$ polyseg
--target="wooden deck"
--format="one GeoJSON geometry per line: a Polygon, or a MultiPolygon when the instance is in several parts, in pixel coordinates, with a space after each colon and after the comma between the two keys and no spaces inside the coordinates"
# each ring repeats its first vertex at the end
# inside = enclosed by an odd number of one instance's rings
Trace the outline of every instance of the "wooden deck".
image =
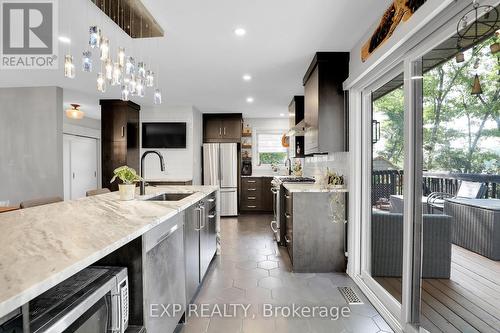
{"type": "MultiPolygon", "coordinates": [[[[422,327],[431,332],[500,332],[500,261],[494,261],[460,247],[453,245],[452,254],[451,279],[424,279],[422,294],[422,327]]],[[[401,302],[401,279],[395,278],[376,278],[377,281],[397,299],[401,302]]]]}

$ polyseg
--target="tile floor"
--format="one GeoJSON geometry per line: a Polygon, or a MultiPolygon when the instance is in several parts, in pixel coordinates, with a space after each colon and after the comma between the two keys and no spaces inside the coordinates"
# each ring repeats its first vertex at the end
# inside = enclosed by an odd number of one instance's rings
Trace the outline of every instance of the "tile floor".
{"type": "Polygon", "coordinates": [[[276,247],[269,227],[270,215],[244,215],[237,218],[226,218],[221,221],[221,233],[222,255],[215,258],[203,284],[195,300],[195,305],[208,304],[211,312],[217,306],[219,310],[226,304],[243,304],[250,307],[246,316],[241,308],[233,318],[216,316],[209,318],[194,315],[188,318],[182,333],[223,333],[298,332],[302,333],[341,332],[367,333],[374,332],[393,332],[390,328],[356,287],[356,291],[366,304],[360,305],[348,305],[338,290],[338,286],[355,286],[354,282],[345,274],[324,273],[318,274],[300,274],[291,272],[291,264],[285,249],[276,247]],[[289,318],[286,312],[276,317],[264,317],[264,304],[270,304],[274,306],[323,306],[340,310],[347,305],[350,310],[349,316],[333,320],[329,318],[289,318]]]}

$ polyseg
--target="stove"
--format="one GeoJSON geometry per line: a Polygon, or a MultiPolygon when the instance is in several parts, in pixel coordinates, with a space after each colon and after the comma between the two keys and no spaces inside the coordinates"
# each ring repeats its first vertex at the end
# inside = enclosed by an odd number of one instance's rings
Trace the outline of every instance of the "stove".
{"type": "Polygon", "coordinates": [[[272,181],[273,203],[273,218],[271,222],[271,228],[274,234],[274,237],[278,245],[283,245],[282,241],[285,229],[281,222],[284,214],[281,210],[284,194],[282,187],[284,183],[315,183],[315,179],[310,177],[292,176],[275,176],[272,181]]]}

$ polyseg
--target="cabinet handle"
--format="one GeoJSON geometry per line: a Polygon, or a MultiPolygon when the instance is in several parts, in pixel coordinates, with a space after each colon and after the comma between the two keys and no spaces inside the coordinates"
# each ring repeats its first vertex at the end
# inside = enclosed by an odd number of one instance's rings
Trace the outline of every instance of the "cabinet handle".
{"type": "Polygon", "coordinates": [[[292,217],[290,214],[286,213],[285,216],[288,220],[289,219],[292,217]]]}
{"type": "Polygon", "coordinates": [[[219,136],[223,135],[222,134],[222,128],[219,128],[219,136]]]}
{"type": "Polygon", "coordinates": [[[215,215],[211,214],[207,216],[209,217],[207,218],[211,219],[215,218],[215,215]]]}
{"type": "Polygon", "coordinates": [[[251,200],[255,200],[257,198],[254,196],[248,196],[250,197],[246,197],[251,200]]]}
{"type": "Polygon", "coordinates": [[[256,206],[246,206],[249,208],[256,208],[256,206]]]}
{"type": "Polygon", "coordinates": [[[256,189],[252,188],[250,189],[247,190],[249,191],[256,191],[256,189]]]}
{"type": "Polygon", "coordinates": [[[289,195],[285,195],[286,200],[287,199],[290,199],[292,197],[289,195]]]}
{"type": "Polygon", "coordinates": [[[195,231],[200,231],[201,229],[201,207],[199,207],[195,209],[198,213],[197,215],[198,217],[198,228],[194,228],[195,231]]]}
{"type": "Polygon", "coordinates": [[[226,129],[225,126],[223,131],[224,137],[226,134],[226,129]]]}
{"type": "Polygon", "coordinates": [[[254,180],[247,180],[247,183],[256,183],[256,181],[254,180]]]}
{"type": "Polygon", "coordinates": [[[72,178],[75,179],[75,173],[73,171],[72,176],[72,178]]]}
{"type": "Polygon", "coordinates": [[[121,129],[121,136],[124,137],[125,135],[125,126],[122,126],[121,129]]]}
{"type": "Polygon", "coordinates": [[[208,202],[213,203],[211,202],[215,202],[215,199],[214,198],[210,198],[209,200],[208,198],[208,202]]]}
{"type": "Polygon", "coordinates": [[[285,239],[286,243],[290,243],[291,241],[285,234],[285,239]]]}

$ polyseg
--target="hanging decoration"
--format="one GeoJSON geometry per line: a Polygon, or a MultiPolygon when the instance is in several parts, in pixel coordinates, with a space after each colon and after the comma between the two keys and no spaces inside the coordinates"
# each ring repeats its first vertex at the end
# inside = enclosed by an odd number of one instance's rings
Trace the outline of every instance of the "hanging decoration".
{"type": "Polygon", "coordinates": [[[89,29],[89,46],[92,48],[100,48],[101,38],[102,38],[101,29],[97,26],[91,26],[89,29]]]}
{"type": "Polygon", "coordinates": [[[100,59],[103,61],[106,61],[109,57],[110,53],[109,44],[109,39],[105,37],[103,37],[101,41],[100,49],[101,51],[100,59]]]}
{"type": "Polygon", "coordinates": [[[113,65],[111,59],[107,58],[105,62],[105,77],[108,82],[111,82],[113,78],[113,65]]]}
{"type": "Polygon", "coordinates": [[[87,50],[82,53],[82,71],[85,72],[92,72],[93,68],[93,64],[92,55],[91,51],[87,50]]]}
{"type": "Polygon", "coordinates": [[[97,90],[102,93],[104,93],[106,90],[106,80],[103,74],[104,73],[98,73],[97,80],[97,90]]]}
{"type": "Polygon", "coordinates": [[[64,76],[71,79],[75,78],[75,66],[73,62],[73,58],[71,55],[67,55],[65,56],[64,69],[64,76]]]}

